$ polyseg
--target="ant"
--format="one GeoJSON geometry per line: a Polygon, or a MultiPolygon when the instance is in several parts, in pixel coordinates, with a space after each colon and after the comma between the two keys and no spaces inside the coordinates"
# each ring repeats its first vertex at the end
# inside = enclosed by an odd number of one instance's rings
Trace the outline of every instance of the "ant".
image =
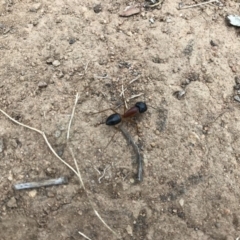
{"type": "MultiPolygon", "coordinates": [[[[110,126],[114,126],[122,122],[123,121],[132,121],[132,119],[131,118],[139,114],[146,112],[148,108],[145,102],[137,102],[135,105],[126,111],[125,107],[124,110],[124,114],[122,114],[122,115],[118,113],[113,109],[111,109],[111,110],[116,113],[110,115],[106,120],[106,125],[110,126]]],[[[137,180],[141,182],[143,178],[142,174],[143,174],[142,158],[139,152],[139,150],[137,146],[134,142],[131,137],[127,132],[127,131],[120,127],[119,128],[123,134],[131,143],[137,156],[138,168],[137,180]]],[[[111,141],[114,137],[116,133],[112,136],[112,137],[107,146],[105,147],[107,148],[111,141]]],[[[101,111],[101,112],[109,110],[110,109],[108,109],[101,111]]]]}
{"type": "MultiPolygon", "coordinates": [[[[126,119],[132,118],[133,117],[140,113],[143,113],[147,111],[147,107],[146,103],[142,102],[137,102],[135,105],[126,111],[125,112],[123,115],[118,114],[120,113],[115,113],[109,116],[106,120],[106,125],[112,126],[116,125],[122,121],[126,119]]],[[[114,109],[113,111],[115,112],[114,109]]]]}

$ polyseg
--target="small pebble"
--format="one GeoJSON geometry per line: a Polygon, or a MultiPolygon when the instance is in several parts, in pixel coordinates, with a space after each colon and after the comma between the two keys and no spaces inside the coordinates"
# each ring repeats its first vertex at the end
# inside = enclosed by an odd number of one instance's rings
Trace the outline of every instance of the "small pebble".
{"type": "Polygon", "coordinates": [[[52,63],[52,65],[56,67],[60,65],[60,61],[56,60],[55,59],[52,63]]]}
{"type": "Polygon", "coordinates": [[[240,96],[239,95],[235,95],[237,96],[234,96],[234,100],[238,102],[240,102],[240,96]]]}
{"type": "Polygon", "coordinates": [[[47,87],[47,83],[42,81],[38,83],[38,87],[41,88],[46,88],[47,87]]]}
{"type": "Polygon", "coordinates": [[[95,5],[93,9],[95,13],[98,13],[102,11],[102,8],[101,4],[97,4],[96,7],[95,5]]]}
{"type": "Polygon", "coordinates": [[[40,9],[41,5],[41,3],[35,3],[37,4],[33,4],[30,8],[30,10],[29,8],[30,12],[36,12],[40,9]]]}
{"type": "Polygon", "coordinates": [[[181,198],[179,201],[180,206],[183,207],[184,203],[184,199],[181,198]]]}
{"type": "Polygon", "coordinates": [[[127,233],[131,236],[133,236],[133,231],[131,226],[129,224],[126,229],[127,233]]]}
{"type": "Polygon", "coordinates": [[[130,183],[134,183],[135,181],[132,177],[130,180],[130,183]]]}
{"type": "Polygon", "coordinates": [[[152,148],[153,148],[157,145],[153,142],[150,144],[152,148]]]}
{"type": "Polygon", "coordinates": [[[50,58],[46,60],[47,65],[48,64],[52,64],[53,61],[55,61],[51,58],[50,58]]]}
{"type": "Polygon", "coordinates": [[[70,38],[69,40],[69,44],[74,44],[76,41],[76,39],[74,38],[70,38]]]}
{"type": "Polygon", "coordinates": [[[28,193],[29,197],[30,197],[34,198],[37,194],[37,191],[35,190],[33,190],[28,193]]]}
{"type": "Polygon", "coordinates": [[[7,207],[12,208],[16,208],[17,207],[17,203],[15,198],[13,196],[7,203],[7,207]]]}

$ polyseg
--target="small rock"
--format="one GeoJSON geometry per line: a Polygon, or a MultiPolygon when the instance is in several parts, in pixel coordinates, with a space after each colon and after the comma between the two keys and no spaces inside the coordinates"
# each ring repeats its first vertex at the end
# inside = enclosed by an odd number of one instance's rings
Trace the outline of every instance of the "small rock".
{"type": "Polygon", "coordinates": [[[47,83],[42,81],[38,83],[38,87],[41,88],[46,88],[47,87],[47,83]]]}
{"type": "Polygon", "coordinates": [[[60,65],[60,61],[56,60],[55,59],[52,63],[52,65],[56,67],[60,65]]]}
{"type": "Polygon", "coordinates": [[[20,76],[19,80],[22,81],[24,81],[25,80],[24,76],[20,76]]]}
{"type": "Polygon", "coordinates": [[[96,7],[95,5],[93,9],[95,13],[98,13],[102,11],[102,8],[101,4],[97,4],[96,7]]]}
{"type": "Polygon", "coordinates": [[[236,84],[240,84],[240,76],[235,76],[235,79],[234,77],[236,84]]]}
{"type": "Polygon", "coordinates": [[[240,102],[240,96],[239,95],[235,95],[237,96],[234,96],[234,100],[238,102],[240,102]]]}
{"type": "Polygon", "coordinates": [[[76,41],[76,39],[74,38],[70,38],[69,40],[69,44],[74,44],[76,41]]]}
{"type": "Polygon", "coordinates": [[[13,176],[11,171],[10,171],[8,176],[8,180],[11,181],[13,180],[13,176]]]}
{"type": "Polygon", "coordinates": [[[218,46],[218,45],[215,41],[211,40],[210,42],[211,46],[216,47],[214,46],[218,46]]]}
{"type": "Polygon", "coordinates": [[[153,142],[149,144],[151,145],[152,149],[153,148],[157,145],[153,142]]]}
{"type": "Polygon", "coordinates": [[[37,191],[35,190],[33,190],[28,193],[29,197],[30,197],[34,198],[37,194],[37,191]]]}
{"type": "Polygon", "coordinates": [[[3,152],[4,148],[4,145],[3,140],[4,139],[0,138],[0,153],[3,152]]]}
{"type": "Polygon", "coordinates": [[[133,236],[133,231],[131,226],[129,224],[126,228],[127,233],[131,236],[133,236]]]}
{"type": "Polygon", "coordinates": [[[48,64],[52,64],[52,63],[54,60],[55,59],[49,58],[46,60],[47,65],[48,64]]]}
{"type": "Polygon", "coordinates": [[[181,198],[179,201],[180,206],[183,207],[184,203],[184,199],[181,198]]]}
{"type": "Polygon", "coordinates": [[[133,184],[135,181],[132,177],[130,180],[130,184],[131,182],[133,184]]]}
{"type": "Polygon", "coordinates": [[[35,3],[37,4],[33,4],[30,8],[30,10],[29,8],[30,12],[36,12],[40,9],[41,5],[41,3],[35,3]]]}
{"type": "Polygon", "coordinates": [[[17,203],[15,198],[13,196],[7,203],[7,207],[12,208],[16,208],[17,207],[17,203]]]}

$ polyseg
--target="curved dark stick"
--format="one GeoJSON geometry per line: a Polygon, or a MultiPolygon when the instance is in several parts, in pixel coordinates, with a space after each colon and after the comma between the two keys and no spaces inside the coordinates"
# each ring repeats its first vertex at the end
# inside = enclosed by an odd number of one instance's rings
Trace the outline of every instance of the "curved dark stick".
{"type": "Polygon", "coordinates": [[[130,143],[132,145],[135,152],[137,156],[138,170],[137,176],[137,180],[140,182],[143,181],[143,160],[140,153],[139,149],[135,142],[133,140],[129,133],[128,133],[126,129],[121,126],[119,126],[119,128],[124,136],[130,143]]]}

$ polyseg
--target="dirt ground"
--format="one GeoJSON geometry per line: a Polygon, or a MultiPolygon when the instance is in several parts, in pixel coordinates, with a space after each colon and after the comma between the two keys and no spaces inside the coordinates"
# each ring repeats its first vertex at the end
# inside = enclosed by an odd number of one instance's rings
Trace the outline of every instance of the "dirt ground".
{"type": "MultiPolygon", "coordinates": [[[[0,240],[85,239],[79,231],[93,240],[118,239],[95,215],[93,207],[120,239],[171,240],[199,239],[234,240],[240,239],[240,104],[237,100],[240,87],[240,54],[239,29],[228,25],[225,20],[226,14],[240,14],[240,1],[225,1],[206,4],[198,7],[179,10],[179,1],[166,0],[154,8],[142,9],[141,13],[125,18],[118,15],[127,6],[135,3],[127,1],[96,0],[82,1],[26,1],[2,0],[0,7],[0,108],[18,121],[44,131],[56,153],[74,167],[74,162],[68,147],[72,149],[79,166],[88,196],[80,185],[77,176],[54,156],[40,134],[17,125],[0,113],[0,240]],[[131,123],[123,123],[139,147],[144,160],[144,179],[141,184],[136,181],[137,166],[133,149],[119,131],[106,149],[107,144],[117,130],[101,123],[111,112],[93,113],[109,108],[114,108],[123,102],[120,96],[123,87],[129,108],[139,101],[146,101],[149,110],[137,118],[139,134],[131,123]],[[63,176],[68,177],[68,184],[21,191],[13,190],[13,184],[57,178],[63,176]],[[68,126],[77,91],[80,95],[72,125],[68,145],[66,139],[68,126]]],[[[203,2],[186,0],[181,3],[186,6],[203,2]]],[[[123,105],[116,110],[123,114],[123,105]]]]}

